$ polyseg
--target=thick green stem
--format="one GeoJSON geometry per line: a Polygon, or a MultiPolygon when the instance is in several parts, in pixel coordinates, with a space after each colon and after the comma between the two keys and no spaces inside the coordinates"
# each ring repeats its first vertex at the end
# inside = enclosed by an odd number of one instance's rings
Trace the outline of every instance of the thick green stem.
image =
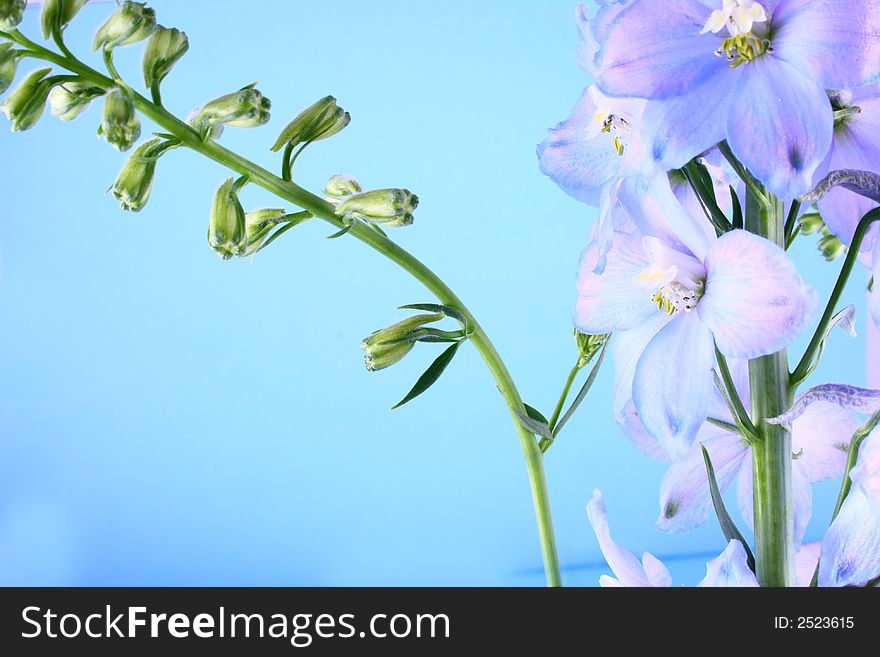
{"type": "MultiPolygon", "coordinates": [[[[507,368],[483,329],[472,314],[445,282],[415,257],[383,235],[366,225],[358,223],[348,233],[395,263],[425,286],[441,303],[457,308],[474,328],[470,340],[488,367],[509,409],[524,453],[548,586],[562,586],[561,577],[553,528],[542,453],[534,436],[517,420],[516,411],[525,412],[523,402],[507,368]]],[[[132,92],[136,108],[187,147],[248,178],[250,183],[260,186],[340,229],[345,226],[329,203],[292,182],[286,181],[211,140],[203,140],[196,130],[142,95],[132,92]]],[[[63,57],[27,39],[17,31],[12,35],[15,40],[36,53],[38,57],[63,67],[104,88],[112,88],[117,83],[74,58],[63,57]]]]}
{"type": "MultiPolygon", "coordinates": [[[[770,587],[794,586],[795,582],[795,558],[792,475],[792,441],[790,431],[783,426],[767,424],[766,420],[781,414],[791,406],[793,393],[789,380],[789,367],[786,350],[750,360],[749,367],[752,408],[752,421],[759,433],[759,440],[753,443],[754,515],[756,558],[756,575],[761,586],[770,587]]],[[[767,238],[783,248],[785,244],[785,223],[784,204],[764,189],[760,197],[752,194],[750,190],[747,194],[745,222],[746,229],[767,238]]]]}

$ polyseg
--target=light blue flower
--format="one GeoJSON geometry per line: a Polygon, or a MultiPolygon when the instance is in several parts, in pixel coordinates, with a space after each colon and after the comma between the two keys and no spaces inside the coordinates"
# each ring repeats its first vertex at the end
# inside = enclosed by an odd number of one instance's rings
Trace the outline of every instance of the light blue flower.
{"type": "Polygon", "coordinates": [[[598,85],[608,96],[649,98],[644,119],[644,138],[649,154],[665,169],[677,168],[726,138],[735,156],[774,193],[788,200],[807,192],[832,143],[833,114],[825,89],[853,89],[880,77],[880,4],[872,0],[763,0],[760,4],[743,0],[633,0],[606,26],[598,54],[598,85]],[[747,21],[738,13],[740,9],[750,14],[747,21]]]}
{"type": "Polygon", "coordinates": [[[712,394],[715,346],[729,358],[749,359],[775,352],[789,343],[818,311],[817,295],[804,281],[784,251],[766,239],[738,229],[717,238],[707,221],[698,221],[685,211],[664,180],[654,180],[634,199],[626,199],[637,231],[633,234],[615,230],[604,271],[596,273],[596,261],[601,257],[599,244],[590,244],[581,258],[577,283],[578,298],[574,314],[575,327],[587,334],[618,333],[614,341],[624,343],[625,360],[617,360],[616,399],[631,397],[641,422],[673,458],[686,454],[706,416],[712,394]]]}

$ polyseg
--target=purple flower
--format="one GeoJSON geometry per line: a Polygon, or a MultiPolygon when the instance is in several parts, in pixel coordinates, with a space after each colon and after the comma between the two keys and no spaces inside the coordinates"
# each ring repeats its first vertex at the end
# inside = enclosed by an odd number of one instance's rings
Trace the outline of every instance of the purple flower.
{"type": "Polygon", "coordinates": [[[880,4],[872,0],[765,0],[759,3],[742,0],[633,0],[603,29],[597,84],[609,96],[651,99],[645,111],[645,140],[650,154],[665,169],[677,168],[726,138],[736,157],[775,194],[790,199],[807,192],[832,143],[833,113],[824,89],[853,89],[880,77],[880,4]]]}
{"type": "MultiPolygon", "coordinates": [[[[633,398],[634,407],[645,427],[673,458],[686,453],[706,416],[712,394],[715,347],[730,358],[747,359],[775,352],[788,344],[817,311],[816,292],[807,286],[786,254],[770,241],[738,229],[717,238],[708,223],[694,220],[675,198],[667,182],[657,180],[639,197],[642,203],[631,202],[631,215],[639,231],[635,234],[615,230],[604,271],[595,273],[601,249],[593,242],[582,255],[577,284],[579,294],[573,321],[581,332],[596,334],[615,332],[617,374],[615,399],[633,398]]],[[[624,410],[619,402],[614,410],[619,416],[624,410]]]]}

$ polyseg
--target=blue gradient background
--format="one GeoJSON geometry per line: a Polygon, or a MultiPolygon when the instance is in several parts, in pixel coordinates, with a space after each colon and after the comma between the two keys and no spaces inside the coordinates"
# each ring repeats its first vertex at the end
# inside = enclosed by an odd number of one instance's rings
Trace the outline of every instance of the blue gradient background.
{"type": "MultiPolygon", "coordinates": [[[[353,239],[324,240],[330,229],[316,220],[291,232],[253,261],[221,262],[205,244],[211,195],[227,173],[199,156],[179,149],[162,159],[152,200],[140,215],[124,214],[105,191],[125,159],[96,137],[99,103],[71,126],[47,115],[27,134],[0,131],[0,256],[0,583],[36,585],[537,585],[544,582],[527,481],[518,441],[494,384],[473,350],[466,347],[431,393],[394,412],[388,412],[436,354],[427,344],[393,369],[370,375],[362,368],[361,337],[400,318],[396,305],[433,300],[420,286],[353,239]]],[[[166,81],[164,97],[176,114],[256,80],[273,102],[274,121],[266,129],[226,131],[223,144],[275,169],[268,147],[287,120],[316,99],[331,92],[354,117],[345,133],[309,149],[298,165],[299,183],[318,190],[332,173],[354,174],[368,187],[407,186],[422,198],[415,225],[393,236],[437,270],[479,316],[531,404],[549,410],[575,357],[570,324],[574,269],[594,211],[568,198],[538,172],[534,149],[548,127],[565,117],[587,81],[576,65],[572,0],[419,3],[398,1],[151,1],[162,24],[186,29],[193,48],[166,81]]],[[[616,539],[638,553],[646,549],[667,560],[677,583],[694,584],[724,541],[714,521],[686,535],[663,535],[653,529],[663,465],[646,460],[623,439],[610,417],[610,366],[546,460],[561,560],[568,584],[593,585],[605,568],[583,509],[595,486],[604,489],[616,539]]],[[[864,345],[839,334],[815,379],[863,382],[864,345]]],[[[67,32],[75,51],[83,54],[111,6],[89,4],[67,32]]],[[[809,237],[797,250],[807,276],[826,294],[838,268],[820,261],[809,237]]],[[[830,516],[836,484],[819,485],[810,539],[819,537],[830,516]]],[[[119,67],[132,83],[139,79],[140,45],[119,51],[119,67]]],[[[250,207],[278,205],[266,192],[248,188],[243,201],[250,207]]],[[[22,29],[38,34],[36,11],[30,11],[22,29]]]]}

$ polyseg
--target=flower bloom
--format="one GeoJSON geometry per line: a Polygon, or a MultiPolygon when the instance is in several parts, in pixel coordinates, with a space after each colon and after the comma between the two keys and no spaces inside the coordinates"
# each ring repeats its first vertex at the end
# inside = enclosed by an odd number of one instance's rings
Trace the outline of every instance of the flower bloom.
{"type": "Polygon", "coordinates": [[[679,0],[633,0],[604,28],[598,56],[598,86],[608,96],[649,99],[644,118],[644,138],[649,153],[664,170],[676,168],[725,139],[738,159],[774,193],[788,200],[807,192],[832,143],[833,115],[825,89],[853,89],[880,77],[880,4],[872,0],[851,0],[845,3],[828,0],[679,0]]]}

